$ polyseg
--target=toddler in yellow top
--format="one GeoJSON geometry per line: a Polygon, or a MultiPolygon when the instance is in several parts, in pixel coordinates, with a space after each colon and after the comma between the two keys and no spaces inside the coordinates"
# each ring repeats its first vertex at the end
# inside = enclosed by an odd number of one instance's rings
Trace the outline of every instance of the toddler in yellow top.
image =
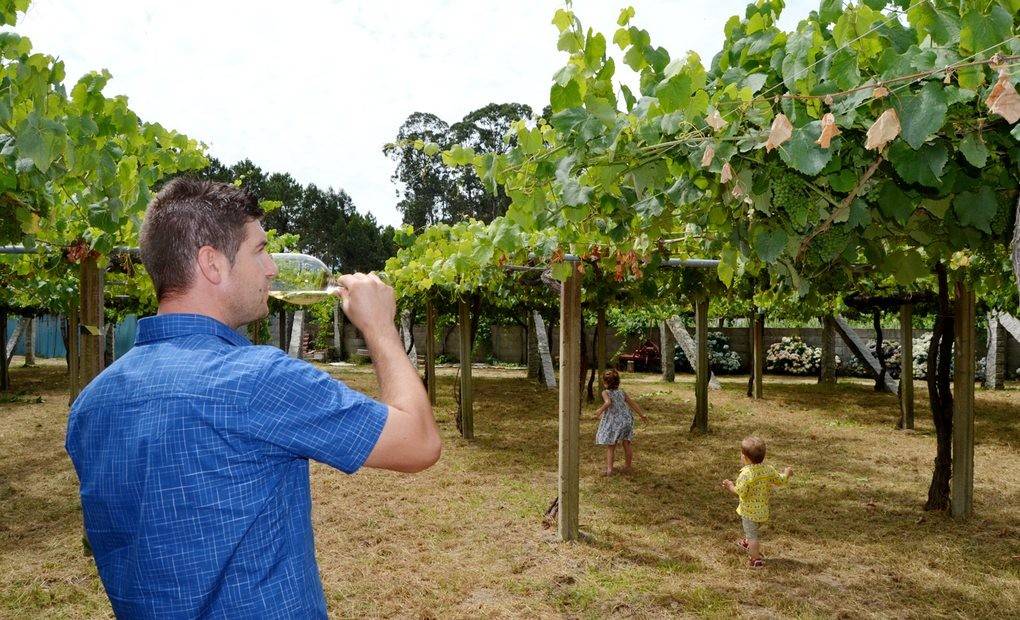
{"type": "Polygon", "coordinates": [[[739,545],[749,552],[749,565],[754,568],[764,567],[764,560],[761,553],[760,534],[763,525],[769,521],[769,501],[772,488],[786,483],[792,473],[792,467],[786,467],[781,475],[773,466],[764,464],[766,449],[764,441],[757,437],[748,436],[741,443],[741,461],[743,465],[735,483],[728,479],[723,481],[723,487],[739,496],[739,503],[736,511],[741,517],[745,537],[739,541],[739,545]]]}

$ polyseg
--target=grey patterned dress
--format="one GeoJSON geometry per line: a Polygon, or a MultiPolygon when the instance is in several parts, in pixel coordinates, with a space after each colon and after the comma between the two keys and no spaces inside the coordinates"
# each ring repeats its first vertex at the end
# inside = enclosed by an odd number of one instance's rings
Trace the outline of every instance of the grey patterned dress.
{"type": "Polygon", "coordinates": [[[609,407],[602,416],[596,435],[596,445],[613,445],[624,440],[629,441],[633,440],[633,415],[625,400],[624,391],[617,389],[608,391],[611,403],[609,407]]]}

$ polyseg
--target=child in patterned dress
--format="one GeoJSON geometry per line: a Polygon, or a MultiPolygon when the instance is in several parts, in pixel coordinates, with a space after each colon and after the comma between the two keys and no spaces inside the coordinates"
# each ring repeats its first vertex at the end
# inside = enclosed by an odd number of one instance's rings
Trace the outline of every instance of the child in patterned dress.
{"type": "Polygon", "coordinates": [[[739,497],[737,512],[741,517],[745,537],[737,543],[749,553],[749,565],[753,568],[764,568],[764,560],[761,553],[760,534],[769,519],[769,500],[773,487],[785,484],[792,474],[792,468],[787,466],[781,475],[774,467],[763,463],[766,452],[765,442],[758,437],[748,436],[741,443],[741,461],[743,465],[735,483],[728,479],[723,481],[723,487],[739,497]]]}
{"type": "Polygon", "coordinates": [[[625,471],[629,471],[632,465],[633,453],[632,447],[634,419],[632,411],[636,411],[643,422],[647,421],[643,410],[624,391],[619,389],[620,377],[616,370],[610,369],[603,374],[603,381],[606,388],[602,393],[604,403],[595,413],[601,417],[596,436],[596,444],[607,446],[606,470],[603,475],[609,476],[614,473],[614,461],[616,445],[622,442],[625,454],[625,471]]]}

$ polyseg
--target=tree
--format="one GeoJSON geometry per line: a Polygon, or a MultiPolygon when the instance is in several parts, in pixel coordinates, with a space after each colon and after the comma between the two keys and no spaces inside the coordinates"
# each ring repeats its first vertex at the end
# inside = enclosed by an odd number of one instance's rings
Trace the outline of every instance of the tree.
{"type": "Polygon", "coordinates": [[[418,112],[411,114],[399,128],[396,142],[385,146],[383,151],[398,163],[392,179],[397,184],[398,208],[403,215],[403,221],[419,231],[427,226],[439,223],[449,224],[471,218],[487,223],[505,212],[510,202],[503,191],[490,181],[487,186],[472,167],[450,167],[447,157],[439,152],[456,144],[463,153],[485,152],[491,156],[508,152],[515,144],[516,138],[505,140],[515,122],[532,117],[530,106],[514,103],[497,104],[493,103],[468,113],[464,118],[451,126],[433,114],[418,112]],[[426,143],[436,147],[423,148],[426,143]]]}

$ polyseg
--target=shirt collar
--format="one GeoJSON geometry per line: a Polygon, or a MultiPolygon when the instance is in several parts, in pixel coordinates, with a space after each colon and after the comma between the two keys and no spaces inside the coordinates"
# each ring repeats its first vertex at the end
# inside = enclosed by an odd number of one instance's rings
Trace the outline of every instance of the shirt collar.
{"type": "Polygon", "coordinates": [[[138,321],[138,330],[135,345],[141,345],[160,340],[200,334],[216,335],[234,346],[250,346],[251,342],[245,337],[221,322],[209,316],[198,314],[175,313],[159,315],[143,318],[138,321]]]}

